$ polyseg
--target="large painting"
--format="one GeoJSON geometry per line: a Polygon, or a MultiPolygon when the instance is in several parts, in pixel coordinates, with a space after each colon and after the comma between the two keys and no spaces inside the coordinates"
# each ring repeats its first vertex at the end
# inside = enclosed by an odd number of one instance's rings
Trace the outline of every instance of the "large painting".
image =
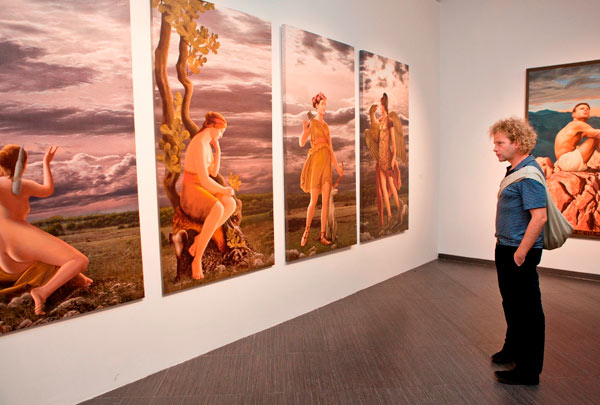
{"type": "Polygon", "coordinates": [[[283,26],[283,65],[284,129],[286,228],[286,257],[288,262],[356,244],[355,136],[354,47],[290,26],[283,26]]]}
{"type": "Polygon", "coordinates": [[[409,73],[407,65],[366,51],[359,52],[360,73],[360,214],[360,241],[364,242],[399,233],[408,229],[408,135],[409,126],[408,103],[409,73]]]}
{"type": "Polygon", "coordinates": [[[274,249],[272,182],[271,27],[269,23],[241,12],[219,7],[204,1],[153,0],[152,22],[155,78],[155,110],[158,192],[159,196],[163,292],[168,293],[274,265],[274,249]]]}
{"type": "Polygon", "coordinates": [[[9,0],[2,3],[2,30],[0,34],[0,251],[0,332],[5,333],[142,298],[144,294],[140,245],[136,166],[134,137],[129,2],[125,0],[102,0],[84,3],[71,1],[47,2],[28,0],[9,0]]]}
{"type": "Polygon", "coordinates": [[[529,121],[538,134],[538,141],[533,153],[546,175],[548,187],[554,201],[565,217],[574,226],[574,234],[583,237],[600,238],[600,60],[527,69],[527,90],[526,113],[529,121]]]}

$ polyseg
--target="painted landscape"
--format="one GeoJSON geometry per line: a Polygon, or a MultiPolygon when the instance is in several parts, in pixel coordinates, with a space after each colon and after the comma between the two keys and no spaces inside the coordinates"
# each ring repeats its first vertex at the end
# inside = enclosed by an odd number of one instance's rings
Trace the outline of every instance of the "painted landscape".
{"type": "MultiPolygon", "coordinates": [[[[54,291],[36,308],[29,284],[17,293],[9,292],[13,281],[0,282],[0,332],[5,333],[140,299],[144,296],[140,240],[134,131],[130,37],[129,2],[124,0],[87,2],[63,1],[8,0],[3,3],[1,20],[3,28],[0,39],[0,149],[8,144],[23,145],[28,156],[24,166],[23,179],[43,184],[43,162],[45,154],[57,147],[50,166],[54,184],[53,192],[44,198],[30,197],[30,212],[25,219],[51,246],[56,236],[89,262],[83,271],[54,291]]],[[[6,247],[18,235],[12,232],[11,219],[6,217],[0,231],[6,247]]],[[[44,246],[25,246],[24,250],[31,257],[44,246]]],[[[2,279],[16,275],[1,269],[2,279]]],[[[4,212],[10,212],[14,207],[7,205],[4,212]]],[[[3,176],[4,182],[12,180],[7,176],[3,176]]],[[[57,275],[63,267],[57,264],[57,275]]],[[[58,260],[50,253],[49,260],[58,260]]],[[[34,264],[45,262],[39,258],[34,264]]],[[[9,251],[7,258],[14,261],[9,251]]]]}
{"type": "Polygon", "coordinates": [[[600,60],[527,69],[527,100],[526,111],[528,120],[539,136],[533,153],[545,174],[547,185],[553,200],[561,212],[574,228],[574,235],[589,238],[600,238],[600,136],[600,60]],[[560,154],[558,162],[555,151],[560,154]]]}
{"type": "Polygon", "coordinates": [[[82,288],[71,282],[58,289],[46,302],[47,315],[39,316],[34,314],[33,300],[28,293],[12,298],[9,302],[0,303],[0,330],[4,333],[53,321],[139,299],[144,296],[140,242],[139,216],[137,211],[107,214],[92,214],[75,217],[56,216],[32,222],[37,226],[71,245],[88,257],[90,263],[85,274],[94,281],[90,287],[82,288]]]}
{"type": "MultiPolygon", "coordinates": [[[[360,74],[360,169],[361,173],[360,192],[360,241],[365,242],[407,231],[409,223],[409,162],[409,68],[406,64],[362,50],[359,54],[360,74]],[[397,153],[393,158],[397,163],[396,177],[385,174],[387,197],[387,205],[381,180],[382,168],[380,154],[384,147],[379,144],[385,140],[380,129],[382,117],[381,100],[385,92],[387,99],[388,109],[386,113],[392,125],[395,121],[393,132],[397,153]],[[386,205],[391,209],[388,216],[386,205]],[[398,202],[395,202],[395,193],[398,197],[398,202]]],[[[386,149],[392,149],[389,144],[386,149]]]]}
{"type": "MultiPolygon", "coordinates": [[[[272,159],[271,46],[271,27],[269,23],[247,14],[202,1],[153,0],[152,22],[155,77],[155,114],[158,192],[159,199],[163,290],[165,294],[274,265],[272,159]],[[183,169],[190,143],[203,137],[205,117],[210,112],[216,112],[226,120],[226,129],[218,143],[220,150],[220,170],[211,179],[222,187],[234,189],[235,211],[221,226],[217,227],[203,253],[192,254],[190,247],[203,236],[204,218],[195,218],[182,207],[182,184],[186,175],[198,180],[198,173],[185,174],[183,169]],[[197,255],[203,271],[195,274],[192,267],[197,255]]],[[[217,159],[215,144],[211,144],[211,162],[217,159]]]]}
{"type": "Polygon", "coordinates": [[[354,81],[354,47],[290,26],[283,26],[282,42],[284,114],[283,118],[284,130],[286,225],[286,258],[288,262],[350,246],[356,243],[356,183],[354,81]],[[314,141],[308,140],[304,147],[299,147],[299,138],[303,131],[303,121],[308,122],[318,117],[312,99],[320,93],[326,97],[326,111],[323,118],[329,130],[332,148],[340,167],[343,163],[343,174],[341,178],[332,163],[331,193],[329,201],[324,201],[329,206],[325,229],[325,245],[320,237],[321,225],[321,212],[323,208],[323,193],[319,194],[318,200],[308,232],[304,235],[307,224],[307,208],[310,202],[310,194],[301,188],[301,175],[314,141]],[[305,246],[301,246],[302,239],[306,240],[305,246]]]}

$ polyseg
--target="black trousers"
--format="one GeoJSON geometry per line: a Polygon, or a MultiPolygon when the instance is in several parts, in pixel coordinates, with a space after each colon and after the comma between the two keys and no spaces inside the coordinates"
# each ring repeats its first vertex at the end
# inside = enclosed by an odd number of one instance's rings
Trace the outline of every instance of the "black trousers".
{"type": "Polygon", "coordinates": [[[537,375],[541,373],[543,365],[545,334],[545,319],[542,305],[537,266],[541,260],[542,248],[532,248],[528,253],[525,261],[519,268],[514,261],[514,255],[516,247],[496,245],[495,258],[498,280],[507,327],[504,350],[511,354],[515,360],[517,369],[524,373],[537,375]]]}

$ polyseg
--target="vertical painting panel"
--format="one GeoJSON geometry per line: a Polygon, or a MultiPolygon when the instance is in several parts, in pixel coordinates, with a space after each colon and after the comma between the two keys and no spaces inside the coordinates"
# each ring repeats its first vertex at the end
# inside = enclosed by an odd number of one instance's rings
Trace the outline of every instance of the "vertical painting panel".
{"type": "Polygon", "coordinates": [[[7,0],[2,5],[2,31],[0,35],[0,148],[0,247],[0,331],[4,333],[139,299],[144,296],[140,243],[133,110],[129,1],[45,2],[30,0],[7,0]]]}
{"type": "Polygon", "coordinates": [[[158,192],[159,196],[163,292],[167,293],[274,265],[274,247],[272,187],[272,143],[271,28],[270,23],[244,13],[220,7],[208,2],[162,0],[153,2],[152,19],[155,79],[155,110],[158,192]]]}
{"type": "Polygon", "coordinates": [[[600,238],[600,60],[585,62],[527,69],[527,91],[526,116],[538,135],[537,143],[532,153],[544,171],[551,196],[559,209],[574,228],[574,234],[581,237],[600,238]]]}
{"type": "Polygon", "coordinates": [[[360,199],[360,241],[364,242],[399,233],[408,229],[408,213],[409,189],[408,185],[409,97],[408,65],[363,50],[359,52],[360,75],[360,199]]]}
{"type": "Polygon", "coordinates": [[[288,262],[356,244],[356,200],[354,54],[354,47],[290,26],[283,26],[283,45],[282,58],[284,113],[283,121],[284,129],[286,223],[286,257],[288,262]]]}

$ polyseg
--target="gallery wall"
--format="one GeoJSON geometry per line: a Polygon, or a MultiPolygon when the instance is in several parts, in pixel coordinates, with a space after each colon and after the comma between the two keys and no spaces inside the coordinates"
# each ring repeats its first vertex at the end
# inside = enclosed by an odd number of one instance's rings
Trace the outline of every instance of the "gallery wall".
{"type": "Polygon", "coordinates": [[[148,0],[131,0],[131,15],[136,142],[145,299],[68,320],[5,335],[0,340],[0,356],[3,362],[3,380],[0,390],[0,403],[73,403],[90,398],[312,310],[432,260],[437,257],[438,202],[438,159],[440,64],[440,5],[436,0],[360,1],[257,1],[231,0],[216,3],[271,21],[273,29],[273,149],[275,245],[275,267],[166,296],[162,294],[160,266],[155,169],[150,28],[150,5],[148,0]],[[359,49],[364,49],[410,65],[410,229],[402,234],[286,265],[284,249],[283,149],[281,113],[281,27],[288,24],[355,46],[357,62],[359,49]]]}
{"type": "MultiPolygon", "coordinates": [[[[506,1],[453,0],[441,3],[440,155],[439,178],[439,253],[493,260],[496,195],[507,164],[498,162],[492,151],[493,145],[488,136],[488,129],[496,120],[510,116],[525,117],[525,69],[530,68],[598,59],[600,55],[594,39],[600,37],[600,26],[596,18],[600,13],[600,3],[581,0],[566,2],[560,0],[506,1]]],[[[573,271],[600,274],[598,265],[600,240],[580,239],[571,238],[561,249],[544,252],[540,266],[573,271]]]]}

